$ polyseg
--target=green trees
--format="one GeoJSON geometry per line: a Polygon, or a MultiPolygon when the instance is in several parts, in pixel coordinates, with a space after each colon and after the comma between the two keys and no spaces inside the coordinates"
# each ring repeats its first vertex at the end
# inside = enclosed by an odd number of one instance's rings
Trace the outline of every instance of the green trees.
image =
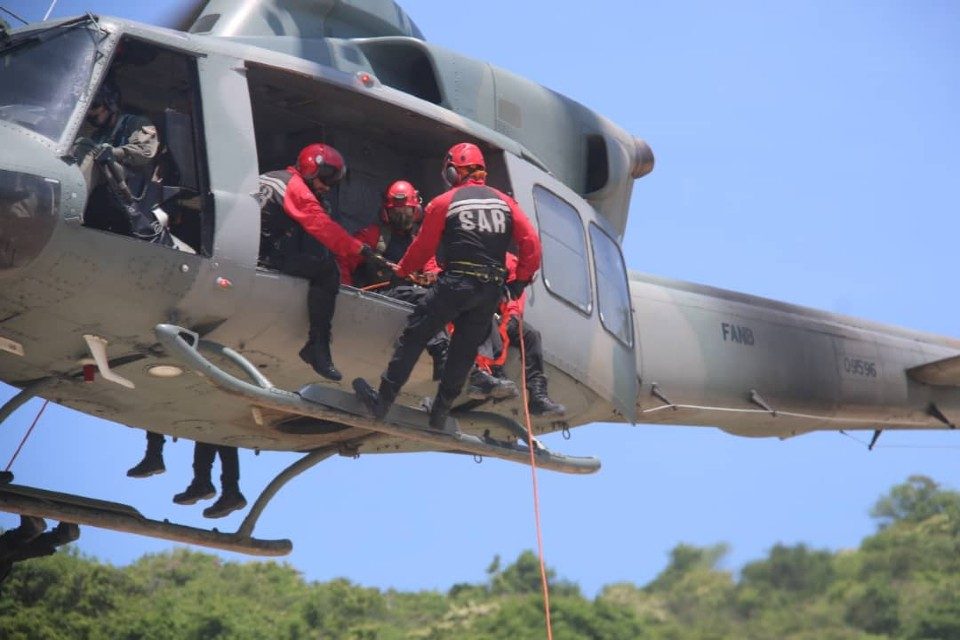
{"type": "MultiPolygon", "coordinates": [[[[547,568],[554,636],[558,640],[894,640],[955,640],[960,638],[960,494],[915,475],[880,498],[871,510],[879,529],[856,550],[836,553],[799,546],[773,545],[766,557],[744,566],[739,577],[717,567],[727,551],[727,545],[700,547],[681,543],[672,550],[664,570],[646,586],[627,583],[607,585],[595,599],[585,598],[576,584],[558,578],[555,569],[547,568]]],[[[9,640],[76,638],[138,640],[249,638],[379,640],[521,640],[545,638],[539,559],[527,550],[505,567],[498,557],[489,565],[485,582],[456,584],[445,594],[434,592],[404,593],[360,586],[344,579],[308,584],[292,566],[274,563],[231,563],[207,554],[180,549],[146,557],[123,569],[106,565],[72,551],[18,565],[0,591],[0,637],[9,640]]]]}

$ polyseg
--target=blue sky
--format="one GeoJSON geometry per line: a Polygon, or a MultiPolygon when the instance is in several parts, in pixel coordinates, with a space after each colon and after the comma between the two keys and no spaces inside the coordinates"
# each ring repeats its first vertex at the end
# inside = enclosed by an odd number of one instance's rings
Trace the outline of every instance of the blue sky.
{"type": "MultiPolygon", "coordinates": [[[[960,305],[954,298],[960,206],[956,177],[960,169],[960,5],[948,2],[608,2],[578,5],[542,1],[439,4],[420,0],[402,3],[429,40],[519,73],[584,103],[650,143],[658,160],[653,174],[637,182],[623,249],[630,268],[960,338],[960,305]]],[[[740,439],[709,428],[594,425],[574,430],[570,441],[551,435],[546,444],[564,452],[600,456],[605,467],[594,477],[539,473],[546,561],[592,596],[602,585],[622,580],[644,584],[664,568],[669,550],[677,543],[732,545],[723,566],[735,571],[779,542],[835,549],[855,546],[875,528],[867,510],[880,495],[912,473],[927,474],[950,488],[959,488],[960,435],[948,432],[884,434],[876,451],[837,433],[814,434],[787,441],[740,439]]],[[[495,553],[507,560],[536,546],[529,469],[508,463],[422,454],[396,457],[338,458],[314,468],[282,491],[262,516],[256,535],[291,538],[296,549],[286,560],[312,580],[345,577],[368,586],[444,590],[456,582],[481,580],[495,553]]],[[[208,527],[197,507],[175,507],[169,499],[190,480],[191,443],[167,444],[167,474],[133,481],[123,474],[143,453],[143,433],[50,405],[13,467],[19,482],[131,503],[148,516],[208,527]]],[[[80,550],[116,564],[171,547],[166,542],[86,528],[79,542],[80,550]]],[[[60,0],[53,16],[73,15],[85,9],[152,22],[175,4],[60,0]]],[[[293,455],[241,451],[242,488],[250,501],[293,455]]],[[[0,467],[5,465],[40,406],[36,399],[0,428],[0,467]]],[[[40,19],[47,3],[5,0],[2,4],[29,19],[40,19]]],[[[241,516],[214,524],[232,531],[241,516]]],[[[17,518],[0,513],[0,526],[13,526],[17,518]]],[[[0,401],[15,392],[3,386],[0,401]]]]}

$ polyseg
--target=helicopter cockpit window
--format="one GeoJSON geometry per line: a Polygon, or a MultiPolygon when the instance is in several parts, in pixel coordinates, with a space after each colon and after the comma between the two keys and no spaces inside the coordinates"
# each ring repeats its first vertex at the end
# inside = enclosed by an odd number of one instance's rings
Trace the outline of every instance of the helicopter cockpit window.
{"type": "Polygon", "coordinates": [[[212,252],[213,224],[212,200],[208,192],[196,63],[193,57],[133,38],[122,38],[106,76],[91,102],[73,151],[90,190],[83,226],[132,237],[168,248],[210,256],[212,252]]]}
{"type": "Polygon", "coordinates": [[[60,139],[90,79],[96,57],[99,34],[89,21],[81,20],[16,34],[0,45],[0,120],[29,129],[55,142],[60,139]]]}
{"type": "Polygon", "coordinates": [[[545,286],[554,294],[589,315],[592,310],[592,300],[585,234],[580,215],[574,207],[543,187],[535,185],[533,193],[543,252],[543,274],[545,286]]]}
{"type": "Polygon", "coordinates": [[[598,294],[598,304],[600,320],[606,330],[628,347],[633,346],[633,328],[631,312],[631,303],[625,266],[620,249],[615,241],[596,224],[590,223],[590,237],[593,248],[598,294]]]}

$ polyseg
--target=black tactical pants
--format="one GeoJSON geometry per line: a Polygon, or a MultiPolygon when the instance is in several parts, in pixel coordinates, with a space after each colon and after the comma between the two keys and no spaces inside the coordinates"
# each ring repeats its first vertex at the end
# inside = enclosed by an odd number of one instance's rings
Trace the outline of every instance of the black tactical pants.
{"type": "Polygon", "coordinates": [[[476,356],[478,347],[489,332],[491,317],[496,310],[501,296],[502,284],[481,281],[474,277],[444,273],[418,304],[408,318],[407,326],[396,341],[394,354],[382,378],[382,388],[395,396],[408,379],[420,355],[430,340],[451,321],[455,326],[440,379],[437,395],[451,402],[459,395],[476,356]]]}
{"type": "Polygon", "coordinates": [[[519,321],[515,316],[509,320],[507,327],[507,335],[511,346],[519,349],[523,340],[525,367],[524,373],[526,384],[529,389],[537,388],[541,381],[545,382],[541,333],[526,322],[523,323],[523,332],[520,336],[519,321]]]}
{"type": "Polygon", "coordinates": [[[221,463],[221,486],[223,490],[230,489],[238,489],[239,477],[239,470],[238,451],[236,447],[216,445],[200,442],[196,442],[194,453],[193,467],[195,480],[210,482],[215,455],[219,454],[221,463]]]}
{"type": "Polygon", "coordinates": [[[310,284],[307,299],[309,326],[308,342],[312,343],[329,344],[332,321],[335,311],[336,298],[339,291],[340,281],[339,269],[333,256],[328,252],[321,258],[307,256],[285,260],[280,270],[286,274],[308,279],[310,284]]]}

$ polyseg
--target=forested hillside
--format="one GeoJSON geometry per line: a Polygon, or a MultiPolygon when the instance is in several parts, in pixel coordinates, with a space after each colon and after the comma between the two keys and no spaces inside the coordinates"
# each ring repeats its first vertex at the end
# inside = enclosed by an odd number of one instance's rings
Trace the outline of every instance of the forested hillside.
{"type": "MultiPolygon", "coordinates": [[[[274,563],[226,563],[209,554],[180,550],[146,557],[121,569],[70,552],[17,565],[0,592],[0,639],[173,639],[249,638],[387,640],[517,640],[546,638],[537,558],[527,551],[506,567],[496,558],[487,569],[488,579],[482,584],[456,584],[447,593],[386,591],[358,586],[345,579],[307,584],[293,567],[274,563]]],[[[856,549],[836,553],[799,546],[774,546],[766,557],[742,568],[739,576],[717,569],[726,545],[703,548],[680,544],[672,552],[666,568],[648,585],[610,584],[594,599],[584,598],[576,584],[557,580],[552,570],[550,595],[554,638],[610,640],[875,640],[893,638],[915,640],[960,640],[960,493],[943,489],[928,478],[916,475],[881,498],[871,510],[879,528],[856,549]]]]}

